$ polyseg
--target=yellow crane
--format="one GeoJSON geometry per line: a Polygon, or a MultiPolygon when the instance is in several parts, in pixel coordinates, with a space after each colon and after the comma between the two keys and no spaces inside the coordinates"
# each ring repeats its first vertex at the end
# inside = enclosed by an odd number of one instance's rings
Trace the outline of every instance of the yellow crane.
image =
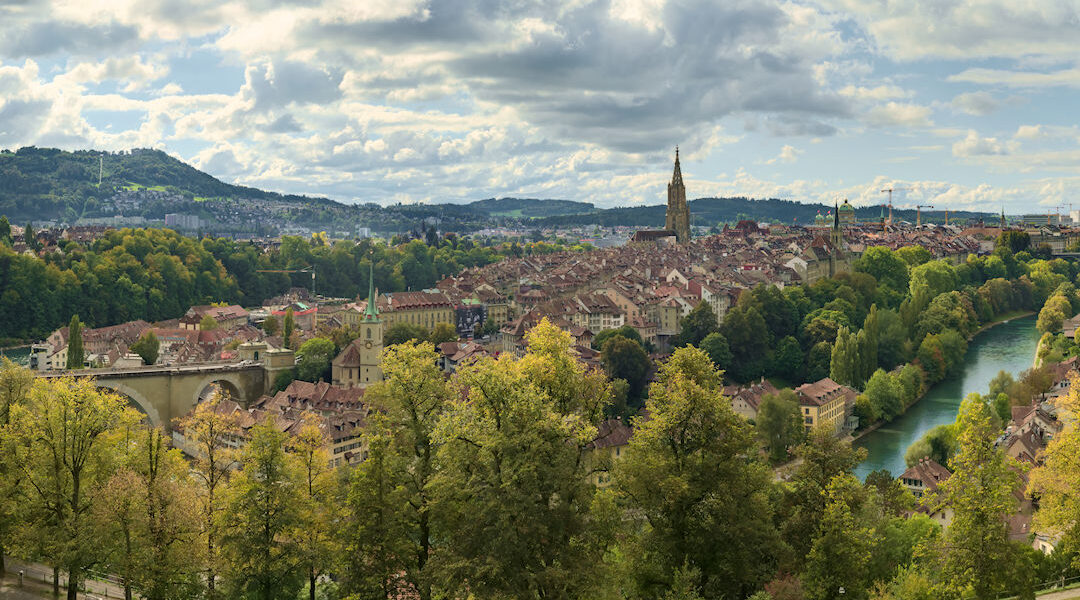
{"type": "Polygon", "coordinates": [[[910,188],[897,188],[891,187],[884,189],[878,191],[881,193],[888,193],[888,199],[889,215],[887,223],[891,226],[893,224],[892,213],[893,204],[892,203],[892,193],[895,191],[910,191],[910,188]]]}
{"type": "Polygon", "coordinates": [[[934,205],[917,205],[917,227],[921,227],[921,208],[934,208],[934,205]]]}

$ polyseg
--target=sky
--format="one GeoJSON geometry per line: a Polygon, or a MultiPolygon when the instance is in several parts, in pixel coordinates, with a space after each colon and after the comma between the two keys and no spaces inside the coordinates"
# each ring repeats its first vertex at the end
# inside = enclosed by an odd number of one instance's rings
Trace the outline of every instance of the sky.
{"type": "Polygon", "coordinates": [[[779,197],[804,202],[882,204],[892,186],[894,206],[1044,213],[1075,199],[1080,173],[1080,0],[821,0],[814,2],[754,0],[0,0],[0,149],[27,146],[114,150],[156,147],[227,182],[356,202],[458,202],[505,196],[572,199],[607,207],[665,202],[675,146],[679,145],[688,198],[722,196],[779,197]]]}

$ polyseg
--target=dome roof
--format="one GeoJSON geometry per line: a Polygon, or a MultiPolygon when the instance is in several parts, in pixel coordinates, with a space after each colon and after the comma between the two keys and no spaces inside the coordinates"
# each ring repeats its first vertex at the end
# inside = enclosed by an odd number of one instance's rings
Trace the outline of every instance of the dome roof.
{"type": "Polygon", "coordinates": [[[821,215],[820,211],[818,211],[816,216],[814,218],[814,223],[818,225],[822,225],[825,221],[825,217],[821,215]]]}
{"type": "Polygon", "coordinates": [[[843,203],[839,208],[839,212],[854,212],[854,208],[846,198],[843,203]]]}

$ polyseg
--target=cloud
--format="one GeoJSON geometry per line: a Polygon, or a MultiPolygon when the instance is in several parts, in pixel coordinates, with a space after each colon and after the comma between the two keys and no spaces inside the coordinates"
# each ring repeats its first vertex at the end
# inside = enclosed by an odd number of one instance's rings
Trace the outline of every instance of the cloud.
{"type": "Polygon", "coordinates": [[[972,68],[948,77],[948,81],[1004,86],[1018,88],[1057,87],[1080,87],[1080,68],[1067,69],[1049,72],[1021,71],[981,68],[972,68]]]}
{"type": "Polygon", "coordinates": [[[909,103],[889,102],[883,105],[879,105],[871,109],[863,116],[863,120],[872,126],[885,127],[897,126],[904,127],[928,127],[934,124],[930,119],[931,109],[925,106],[909,103]]]}
{"type": "Polygon", "coordinates": [[[895,60],[910,61],[939,58],[960,59],[998,57],[1015,58],[1047,56],[1073,60],[1077,51],[1077,24],[1080,20],[1080,5],[1073,1],[1027,3],[1010,0],[956,0],[948,2],[909,2],[894,0],[867,2],[855,0],[820,0],[826,8],[848,15],[871,39],[876,50],[895,60]]]}
{"type": "Polygon", "coordinates": [[[778,156],[768,160],[766,164],[774,164],[779,162],[788,163],[792,163],[796,161],[799,155],[805,151],[797,149],[790,145],[784,145],[781,150],[778,156]]]}
{"type": "Polygon", "coordinates": [[[114,22],[90,25],[80,23],[57,21],[40,21],[19,26],[10,22],[0,29],[0,55],[18,59],[30,57],[39,57],[64,52],[71,54],[101,56],[126,48],[132,47],[139,37],[135,27],[114,22]]]}
{"type": "Polygon", "coordinates": [[[951,105],[955,109],[970,115],[983,116],[990,114],[998,110],[1001,106],[1001,102],[996,99],[993,95],[983,91],[964,93],[960,94],[953,98],[951,105]]]}
{"type": "Polygon", "coordinates": [[[953,144],[952,149],[953,156],[958,157],[990,156],[995,155],[1006,155],[1011,153],[1007,143],[1003,143],[992,137],[980,137],[975,130],[969,130],[965,138],[953,144]]]}

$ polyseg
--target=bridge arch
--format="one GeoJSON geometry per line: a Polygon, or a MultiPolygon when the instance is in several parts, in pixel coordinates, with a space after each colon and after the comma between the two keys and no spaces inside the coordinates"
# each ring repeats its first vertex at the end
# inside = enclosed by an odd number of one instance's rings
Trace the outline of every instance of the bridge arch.
{"type": "Polygon", "coordinates": [[[113,380],[98,380],[95,383],[98,388],[102,388],[110,390],[129,399],[132,404],[146,416],[152,427],[162,426],[162,421],[158,411],[154,404],[139,392],[133,388],[119,381],[113,380]]]}
{"type": "Polygon", "coordinates": [[[249,390],[250,384],[238,373],[212,373],[198,381],[194,387],[195,397],[191,399],[191,408],[207,398],[203,396],[211,385],[216,384],[235,402],[246,406],[255,390],[249,390]]]}

